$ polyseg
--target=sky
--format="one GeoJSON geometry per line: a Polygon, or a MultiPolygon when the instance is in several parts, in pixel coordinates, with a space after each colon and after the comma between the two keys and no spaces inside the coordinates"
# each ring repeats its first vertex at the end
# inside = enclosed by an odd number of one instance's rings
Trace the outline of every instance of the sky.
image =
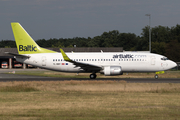
{"type": "Polygon", "coordinates": [[[158,25],[171,27],[175,26],[180,23],[180,0],[0,0],[0,40],[15,40],[13,35],[10,23],[13,22],[19,22],[24,28],[31,36],[35,40],[41,39],[60,38],[86,37],[91,37],[100,36],[104,32],[108,32],[113,30],[117,30],[121,33],[133,33],[140,37],[143,28],[149,24],[149,17],[144,14],[151,14],[151,27],[160,26],[158,25]]]}

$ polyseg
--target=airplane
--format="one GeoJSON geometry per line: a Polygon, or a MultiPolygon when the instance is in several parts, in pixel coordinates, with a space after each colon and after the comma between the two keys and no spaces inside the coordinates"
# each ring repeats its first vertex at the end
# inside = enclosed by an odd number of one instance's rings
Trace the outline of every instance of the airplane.
{"type": "Polygon", "coordinates": [[[78,73],[91,73],[89,77],[91,78],[89,79],[94,79],[97,77],[96,73],[100,73],[105,75],[106,76],[121,75],[125,72],[156,72],[155,76],[156,80],[158,77],[158,73],[163,73],[163,71],[176,67],[177,65],[176,63],[170,60],[166,57],[162,55],[152,53],[134,52],[87,52],[82,52],[74,53],[76,52],[71,52],[65,53],[60,47],[60,52],[58,52],[43,48],[38,45],[18,22],[12,22],[11,25],[15,40],[18,51],[18,55],[17,53],[13,53],[5,52],[8,54],[13,55],[16,60],[23,63],[28,64],[42,68],[51,70],[63,72],[78,73]]]}

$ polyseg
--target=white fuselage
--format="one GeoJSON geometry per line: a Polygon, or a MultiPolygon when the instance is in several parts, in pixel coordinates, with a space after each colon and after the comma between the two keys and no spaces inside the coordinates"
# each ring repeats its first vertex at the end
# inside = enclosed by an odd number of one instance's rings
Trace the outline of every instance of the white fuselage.
{"type": "MultiPolygon", "coordinates": [[[[151,72],[162,71],[170,69],[176,66],[176,63],[170,60],[163,60],[161,59],[165,57],[164,56],[156,54],[148,53],[125,52],[109,52],[99,53],[94,52],[96,53],[66,53],[69,58],[74,61],[85,63],[98,66],[103,68],[109,66],[121,66],[123,72],[151,72]]],[[[57,71],[68,72],[87,72],[85,71],[79,67],[77,67],[72,63],[66,61],[65,62],[61,53],[40,53],[38,54],[25,54],[31,57],[29,58],[24,58],[16,57],[16,60],[20,62],[43,68],[57,71]]]]}

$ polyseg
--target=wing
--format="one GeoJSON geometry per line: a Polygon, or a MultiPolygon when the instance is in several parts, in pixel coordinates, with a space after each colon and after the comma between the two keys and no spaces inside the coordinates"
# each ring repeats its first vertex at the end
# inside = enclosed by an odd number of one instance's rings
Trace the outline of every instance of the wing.
{"type": "Polygon", "coordinates": [[[96,72],[101,70],[103,68],[92,64],[84,63],[71,60],[65,53],[61,48],[60,50],[65,61],[67,61],[74,64],[75,65],[77,66],[75,67],[80,67],[86,71],[91,72],[96,72]]]}
{"type": "Polygon", "coordinates": [[[30,56],[17,54],[15,53],[6,52],[4,53],[8,54],[18,57],[26,58],[30,58],[30,56]]]}

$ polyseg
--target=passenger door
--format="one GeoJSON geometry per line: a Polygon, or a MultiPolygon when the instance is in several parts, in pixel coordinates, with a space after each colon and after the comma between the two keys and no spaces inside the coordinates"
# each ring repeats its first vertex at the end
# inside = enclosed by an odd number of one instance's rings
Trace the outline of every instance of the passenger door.
{"type": "Polygon", "coordinates": [[[151,65],[155,65],[155,57],[153,56],[151,56],[151,65]]]}

